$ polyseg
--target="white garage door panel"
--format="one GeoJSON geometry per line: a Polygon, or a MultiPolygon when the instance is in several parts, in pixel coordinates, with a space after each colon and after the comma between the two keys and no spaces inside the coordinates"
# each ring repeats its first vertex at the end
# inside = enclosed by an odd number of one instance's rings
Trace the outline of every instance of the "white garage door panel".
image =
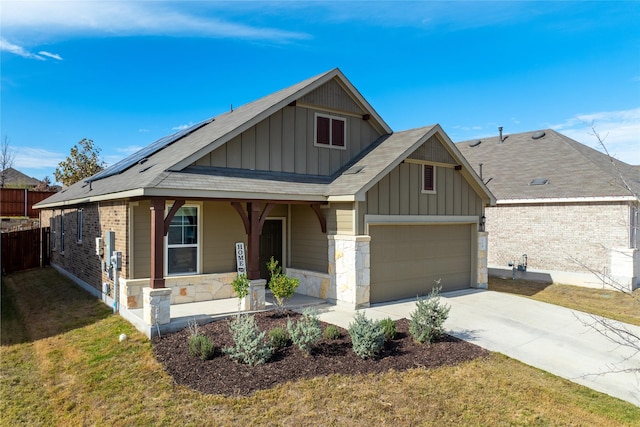
{"type": "Polygon", "coordinates": [[[471,252],[471,226],[465,225],[382,225],[370,226],[369,230],[371,237],[371,292],[370,299],[372,303],[412,297],[429,293],[437,280],[440,280],[443,291],[447,291],[468,288],[470,284],[472,259],[471,252]]]}

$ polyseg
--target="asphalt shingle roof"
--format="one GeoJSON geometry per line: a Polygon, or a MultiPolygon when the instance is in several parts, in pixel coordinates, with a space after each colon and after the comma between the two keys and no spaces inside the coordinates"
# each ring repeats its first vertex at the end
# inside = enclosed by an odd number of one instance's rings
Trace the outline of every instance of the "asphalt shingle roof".
{"type": "Polygon", "coordinates": [[[630,165],[614,159],[553,130],[548,129],[541,131],[527,132],[509,135],[501,144],[499,136],[478,140],[472,140],[455,144],[479,175],[482,163],[482,176],[483,180],[498,200],[589,198],[620,197],[627,197],[640,194],[640,167],[630,165]],[[547,179],[547,183],[543,185],[530,185],[534,179],[547,179]],[[623,176],[633,191],[625,190],[620,176],[623,176]],[[531,137],[537,132],[544,132],[544,136],[535,140],[531,137]]]}

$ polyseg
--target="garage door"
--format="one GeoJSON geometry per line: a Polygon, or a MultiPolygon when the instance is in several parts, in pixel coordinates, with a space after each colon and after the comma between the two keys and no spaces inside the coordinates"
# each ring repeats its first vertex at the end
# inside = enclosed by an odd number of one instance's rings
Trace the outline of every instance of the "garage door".
{"type": "Polygon", "coordinates": [[[371,239],[370,269],[371,277],[370,299],[372,303],[408,298],[414,298],[418,295],[425,295],[430,292],[436,280],[441,280],[442,292],[470,288],[472,259],[471,242],[471,225],[463,225],[377,225],[369,227],[371,239]]]}

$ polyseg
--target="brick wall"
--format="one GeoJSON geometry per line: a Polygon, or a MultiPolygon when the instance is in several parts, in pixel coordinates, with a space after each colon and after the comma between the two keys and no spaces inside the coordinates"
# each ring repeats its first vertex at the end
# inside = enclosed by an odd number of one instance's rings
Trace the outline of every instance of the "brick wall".
{"type": "Polygon", "coordinates": [[[116,202],[86,204],[78,207],[64,209],[46,210],[42,211],[41,216],[43,226],[51,226],[51,262],[77,277],[96,289],[101,291],[103,282],[107,281],[107,275],[102,270],[102,257],[96,255],[96,237],[105,237],[107,231],[115,231],[115,249],[123,253],[123,269],[121,273],[121,277],[128,277],[129,260],[127,243],[129,230],[127,213],[128,203],[124,201],[114,201],[116,202]],[[78,209],[82,209],[82,233],[81,240],[78,239],[78,209]],[[64,249],[62,245],[62,221],[64,221],[64,249]]]}
{"type": "Polygon", "coordinates": [[[629,206],[624,203],[568,203],[566,204],[540,204],[500,205],[496,207],[486,208],[486,228],[489,233],[489,265],[507,267],[509,260],[519,262],[522,255],[527,254],[529,268],[535,269],[580,272],[590,271],[571,259],[572,257],[594,270],[601,271],[610,264],[610,249],[614,247],[629,247],[629,206]]]}

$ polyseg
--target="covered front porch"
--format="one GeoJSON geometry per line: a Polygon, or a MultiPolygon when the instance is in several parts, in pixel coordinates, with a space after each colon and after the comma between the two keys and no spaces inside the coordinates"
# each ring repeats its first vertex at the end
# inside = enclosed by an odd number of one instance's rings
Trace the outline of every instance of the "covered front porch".
{"type": "MultiPolygon", "coordinates": [[[[154,336],[177,331],[184,329],[191,323],[195,322],[201,325],[214,321],[222,320],[240,313],[250,313],[260,311],[270,311],[276,308],[273,295],[270,291],[265,291],[265,306],[262,310],[246,311],[239,311],[239,298],[227,298],[196,302],[171,305],[171,315],[169,323],[161,324],[149,324],[144,319],[143,308],[128,309],[124,306],[119,313],[145,335],[150,338],[154,336]]],[[[317,307],[321,309],[331,306],[326,300],[297,293],[287,300],[286,307],[292,310],[301,311],[308,307],[317,307]]]]}

